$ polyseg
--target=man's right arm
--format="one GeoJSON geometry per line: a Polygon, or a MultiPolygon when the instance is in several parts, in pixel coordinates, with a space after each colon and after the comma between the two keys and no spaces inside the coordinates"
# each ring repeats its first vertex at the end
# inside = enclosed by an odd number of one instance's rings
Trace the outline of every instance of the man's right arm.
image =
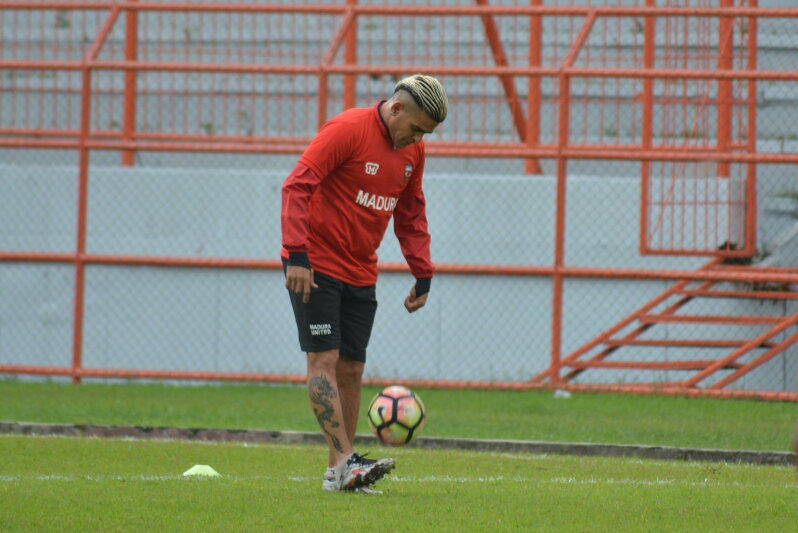
{"type": "Polygon", "coordinates": [[[303,301],[307,303],[310,297],[310,288],[316,288],[308,255],[309,202],[312,195],[320,185],[321,181],[311,169],[301,162],[296,165],[283,184],[282,191],[281,225],[282,237],[282,243],[289,256],[286,274],[286,288],[298,294],[303,294],[303,301]]]}

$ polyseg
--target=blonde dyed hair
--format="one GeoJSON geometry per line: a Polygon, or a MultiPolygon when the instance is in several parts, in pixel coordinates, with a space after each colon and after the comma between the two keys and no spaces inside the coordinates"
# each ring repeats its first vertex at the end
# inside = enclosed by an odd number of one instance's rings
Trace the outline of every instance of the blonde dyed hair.
{"type": "Polygon", "coordinates": [[[433,77],[420,74],[418,74],[402,79],[395,87],[394,93],[403,90],[410,94],[415,102],[430,118],[439,123],[444,121],[448,112],[448,99],[445,91],[441,83],[433,77]]]}

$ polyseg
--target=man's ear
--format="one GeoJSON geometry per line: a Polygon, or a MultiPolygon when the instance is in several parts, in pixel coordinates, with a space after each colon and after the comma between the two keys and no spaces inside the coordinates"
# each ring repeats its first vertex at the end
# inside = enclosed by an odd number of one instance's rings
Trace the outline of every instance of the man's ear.
{"type": "Polygon", "coordinates": [[[395,116],[400,112],[402,111],[404,106],[402,102],[397,100],[397,101],[393,102],[391,106],[390,107],[390,112],[391,116],[395,116]]]}

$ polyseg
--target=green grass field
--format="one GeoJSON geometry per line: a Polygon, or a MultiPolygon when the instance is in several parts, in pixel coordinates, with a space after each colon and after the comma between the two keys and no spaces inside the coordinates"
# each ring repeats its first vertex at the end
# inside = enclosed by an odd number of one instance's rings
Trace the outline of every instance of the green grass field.
{"type": "MultiPolygon", "coordinates": [[[[0,436],[0,531],[596,531],[795,532],[798,521],[798,478],[793,468],[734,464],[411,449],[371,448],[371,456],[396,455],[397,470],[376,486],[386,492],[379,496],[321,492],[320,487],[327,449],[316,445],[275,445],[7,436],[0,436]],[[209,464],[223,475],[218,478],[188,478],[181,474],[196,464],[209,464]]],[[[798,414],[798,405],[784,403],[588,394],[578,394],[569,399],[554,399],[550,392],[457,391],[419,390],[429,413],[424,435],[666,445],[736,449],[787,450],[798,414]]],[[[210,385],[179,387],[154,384],[104,385],[0,381],[0,420],[13,421],[316,431],[302,386],[210,385]]],[[[364,404],[377,390],[366,389],[364,404]]],[[[367,432],[363,416],[359,432],[367,432]]]]}
{"type": "MultiPolygon", "coordinates": [[[[659,445],[709,448],[787,451],[798,416],[798,404],[744,400],[691,399],[675,397],[602,394],[574,394],[570,399],[555,399],[550,391],[519,392],[466,390],[432,390],[418,389],[427,409],[428,421],[423,433],[428,436],[659,445]]],[[[317,431],[318,426],[310,410],[304,386],[221,385],[175,386],[133,383],[124,385],[44,383],[30,383],[0,380],[0,420],[34,422],[219,428],[317,431]]],[[[365,387],[358,432],[369,433],[364,411],[378,389],[365,387]]]]}
{"type": "Polygon", "coordinates": [[[0,531],[345,531],[437,532],[494,531],[656,531],[779,532],[794,531],[798,515],[798,484],[791,468],[557,456],[524,455],[412,449],[392,450],[398,461],[395,472],[376,486],[386,492],[380,496],[321,492],[320,482],[327,449],[319,446],[251,445],[4,436],[0,438],[0,531]],[[209,464],[222,474],[221,478],[187,479],[180,474],[194,464],[209,464]]]}

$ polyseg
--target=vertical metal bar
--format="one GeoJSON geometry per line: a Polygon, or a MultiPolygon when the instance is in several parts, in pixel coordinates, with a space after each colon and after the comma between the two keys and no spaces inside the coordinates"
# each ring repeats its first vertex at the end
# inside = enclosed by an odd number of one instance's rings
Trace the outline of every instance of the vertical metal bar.
{"type": "Polygon", "coordinates": [[[328,82],[328,76],[324,70],[320,69],[318,75],[318,112],[317,129],[320,129],[326,123],[327,119],[328,82]]]}
{"type": "MultiPolygon", "coordinates": [[[[641,254],[646,254],[650,249],[648,241],[649,202],[650,190],[649,183],[651,172],[651,163],[645,159],[641,164],[641,213],[639,246],[641,254]]],[[[642,149],[646,151],[651,149],[653,133],[653,92],[654,80],[646,77],[643,81],[642,120],[642,149]]],[[[656,20],[654,16],[646,16],[644,22],[644,48],[643,57],[645,70],[650,70],[654,68],[655,62],[656,32],[656,20]]],[[[646,0],[646,8],[656,7],[656,0],[646,0]]]]}
{"type": "Polygon", "coordinates": [[[560,380],[561,360],[563,298],[563,277],[559,270],[564,264],[566,191],[567,179],[567,161],[562,151],[567,147],[569,137],[570,97],[569,91],[570,77],[564,73],[559,76],[559,111],[556,197],[555,226],[555,249],[552,297],[552,348],[549,381],[552,385],[556,386],[560,380]]]}
{"type": "MultiPolygon", "coordinates": [[[[526,144],[530,148],[537,148],[540,143],[540,118],[541,96],[541,81],[540,76],[530,76],[528,80],[528,90],[527,105],[528,111],[526,144]]],[[[533,14],[530,18],[529,49],[529,67],[540,67],[542,58],[542,16],[533,14]]],[[[539,158],[526,158],[525,163],[525,174],[542,174],[542,171],[539,158]]],[[[530,6],[542,6],[542,0],[530,0],[530,6]]]]}
{"type": "Polygon", "coordinates": [[[79,144],[78,190],[76,249],[74,255],[75,277],[75,285],[73,319],[73,358],[71,368],[72,382],[76,384],[80,383],[80,376],[79,372],[82,367],[82,351],[84,308],[85,268],[84,258],[86,250],[88,183],[89,152],[88,145],[91,123],[91,76],[90,63],[96,56],[100,47],[110,32],[119,14],[119,8],[117,7],[111,11],[93,44],[84,57],[82,70],[81,113],[79,144]]]}
{"type": "MultiPolygon", "coordinates": [[[[747,163],[746,168],[745,205],[745,250],[751,254],[755,254],[757,243],[757,202],[756,187],[757,167],[756,163],[747,163]]],[[[757,96],[756,83],[755,79],[748,79],[747,108],[747,134],[748,152],[752,154],[757,152],[756,142],[757,120],[757,96]]],[[[747,67],[750,72],[754,72],[758,69],[757,61],[758,51],[757,47],[758,39],[758,19],[755,15],[748,18],[747,44],[748,50],[747,67]]],[[[758,8],[758,0],[749,0],[749,7],[758,8]]]]}
{"type": "Polygon", "coordinates": [[[79,163],[76,248],[74,258],[75,278],[73,342],[72,381],[75,385],[80,383],[79,371],[82,366],[82,345],[84,310],[85,264],[83,260],[86,249],[88,179],[89,151],[87,147],[90,127],[90,113],[91,73],[88,64],[84,64],[82,71],[81,116],[81,127],[79,141],[79,163]]]}
{"type": "MultiPolygon", "coordinates": [[[[717,136],[718,150],[722,152],[729,152],[731,144],[731,133],[732,85],[732,80],[718,80],[718,125],[717,136]]],[[[719,24],[718,59],[718,70],[729,70],[733,68],[733,48],[734,42],[733,19],[729,17],[720,17],[719,24]]],[[[718,162],[718,177],[730,177],[730,164],[726,162],[718,162]]],[[[734,7],[734,0],[720,0],[721,7],[734,7]]]]}
{"type": "Polygon", "coordinates": [[[551,364],[549,374],[549,381],[554,387],[560,382],[563,297],[563,276],[560,269],[564,266],[567,170],[567,159],[563,152],[569,144],[570,130],[570,108],[571,102],[569,69],[573,64],[589,35],[596,18],[596,13],[591,10],[586,18],[561,67],[559,78],[557,164],[556,206],[555,217],[555,252],[553,274],[552,317],[552,343],[551,364]]]}
{"type": "MultiPolygon", "coordinates": [[[[127,142],[132,141],[135,129],[136,107],[136,82],[137,74],[135,70],[126,70],[124,74],[123,121],[122,141],[127,142]]],[[[129,9],[126,13],[125,38],[125,61],[136,61],[137,55],[138,14],[137,10],[129,9]]],[[[121,156],[123,166],[133,166],[136,153],[132,150],[124,149],[121,156]]],[[[127,0],[128,3],[133,3],[138,0],[127,0]]]]}
{"type": "MultiPolygon", "coordinates": [[[[345,64],[348,66],[355,65],[357,61],[357,25],[353,23],[350,27],[346,36],[345,47],[345,64]]],[[[356,103],[356,75],[350,74],[344,75],[344,103],[343,101],[344,110],[355,107],[356,103]]],[[[357,6],[357,0],[346,0],[346,6],[357,6]]]]}

